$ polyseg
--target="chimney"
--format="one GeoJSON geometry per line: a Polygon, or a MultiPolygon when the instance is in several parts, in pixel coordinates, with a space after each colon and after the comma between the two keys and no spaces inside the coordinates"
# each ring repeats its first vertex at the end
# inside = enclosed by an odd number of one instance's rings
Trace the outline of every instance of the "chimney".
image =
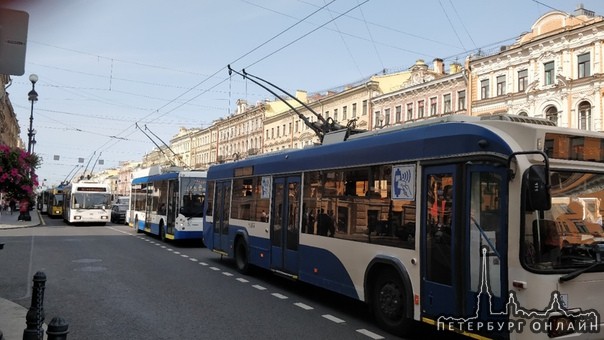
{"type": "Polygon", "coordinates": [[[433,69],[435,73],[440,74],[444,74],[444,63],[443,59],[437,58],[436,57],[433,61],[433,69]]]}
{"type": "Polygon", "coordinates": [[[247,101],[243,99],[238,99],[236,103],[237,107],[237,111],[236,114],[239,114],[245,112],[247,109],[247,101]]]}
{"type": "Polygon", "coordinates": [[[462,69],[461,64],[455,62],[450,65],[450,74],[454,74],[459,73],[462,69]]]}
{"type": "Polygon", "coordinates": [[[296,98],[302,102],[307,103],[308,103],[307,92],[308,91],[301,90],[297,90],[295,96],[296,98]]]}
{"type": "Polygon", "coordinates": [[[595,16],[595,12],[590,10],[585,9],[583,3],[579,3],[574,13],[576,17],[577,16],[583,15],[589,17],[593,17],[595,16]]]}

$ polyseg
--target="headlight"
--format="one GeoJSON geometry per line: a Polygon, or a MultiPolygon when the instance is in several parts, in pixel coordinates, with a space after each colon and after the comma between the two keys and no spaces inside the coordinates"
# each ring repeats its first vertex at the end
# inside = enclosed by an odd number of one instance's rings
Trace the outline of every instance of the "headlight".
{"type": "Polygon", "coordinates": [[[101,219],[108,219],[108,216],[101,216],[101,219]]]}
{"type": "Polygon", "coordinates": [[[74,220],[81,220],[81,216],[74,216],[74,220]]]}

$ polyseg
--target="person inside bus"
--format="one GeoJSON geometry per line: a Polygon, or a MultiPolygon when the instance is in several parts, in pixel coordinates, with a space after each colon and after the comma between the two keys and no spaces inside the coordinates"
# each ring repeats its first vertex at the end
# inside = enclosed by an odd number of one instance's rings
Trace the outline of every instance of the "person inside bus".
{"type": "Polygon", "coordinates": [[[162,203],[158,209],[158,214],[161,215],[165,215],[166,213],[166,204],[164,203],[162,203]]]}
{"type": "MultiPolygon", "coordinates": [[[[334,227],[332,218],[326,213],[324,209],[321,209],[319,214],[317,217],[317,235],[325,236],[329,236],[328,235],[334,227]]],[[[333,236],[333,233],[330,235],[333,236]]]]}

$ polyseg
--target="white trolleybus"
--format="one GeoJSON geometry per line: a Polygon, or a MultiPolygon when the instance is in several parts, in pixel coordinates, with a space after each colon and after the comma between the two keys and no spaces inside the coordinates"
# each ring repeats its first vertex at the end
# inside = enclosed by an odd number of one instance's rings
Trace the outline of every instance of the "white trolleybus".
{"type": "Polygon", "coordinates": [[[571,336],[575,339],[602,338],[599,312],[604,311],[604,245],[600,243],[603,232],[599,201],[604,198],[604,134],[552,126],[548,121],[515,116],[500,115],[484,118],[457,116],[351,135],[347,140],[299,150],[284,151],[213,166],[208,171],[207,209],[204,227],[204,242],[208,248],[224,256],[232,257],[238,270],[244,273],[253,265],[366,302],[379,325],[387,331],[400,335],[407,333],[415,321],[431,324],[441,330],[454,330],[477,338],[544,339],[571,336]]]}
{"type": "Polygon", "coordinates": [[[148,175],[132,179],[130,205],[130,221],[137,232],[144,232],[158,236],[163,240],[203,239],[203,210],[206,188],[206,172],[198,171],[174,171],[154,174],[152,170],[148,175]]]}
{"type": "Polygon", "coordinates": [[[111,193],[109,185],[102,183],[90,181],[81,181],[74,183],[70,183],[63,188],[63,203],[62,216],[65,222],[70,223],[87,223],[104,225],[109,221],[111,212],[111,193]]]}

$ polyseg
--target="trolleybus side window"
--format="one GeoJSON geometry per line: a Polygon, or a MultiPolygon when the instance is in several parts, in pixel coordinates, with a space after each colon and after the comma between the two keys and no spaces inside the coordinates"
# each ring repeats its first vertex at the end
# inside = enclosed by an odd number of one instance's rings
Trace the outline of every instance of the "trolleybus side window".
{"type": "Polygon", "coordinates": [[[254,177],[252,178],[239,178],[234,180],[233,184],[232,211],[231,216],[234,218],[252,221],[264,222],[268,222],[267,217],[269,209],[269,197],[262,198],[262,181],[261,177],[254,177]]]}
{"type": "Polygon", "coordinates": [[[416,206],[415,201],[391,200],[392,178],[392,165],[381,165],[342,170],[329,170],[308,172],[304,174],[304,182],[302,228],[303,233],[385,245],[413,249],[415,234],[415,216],[416,206]]]}

